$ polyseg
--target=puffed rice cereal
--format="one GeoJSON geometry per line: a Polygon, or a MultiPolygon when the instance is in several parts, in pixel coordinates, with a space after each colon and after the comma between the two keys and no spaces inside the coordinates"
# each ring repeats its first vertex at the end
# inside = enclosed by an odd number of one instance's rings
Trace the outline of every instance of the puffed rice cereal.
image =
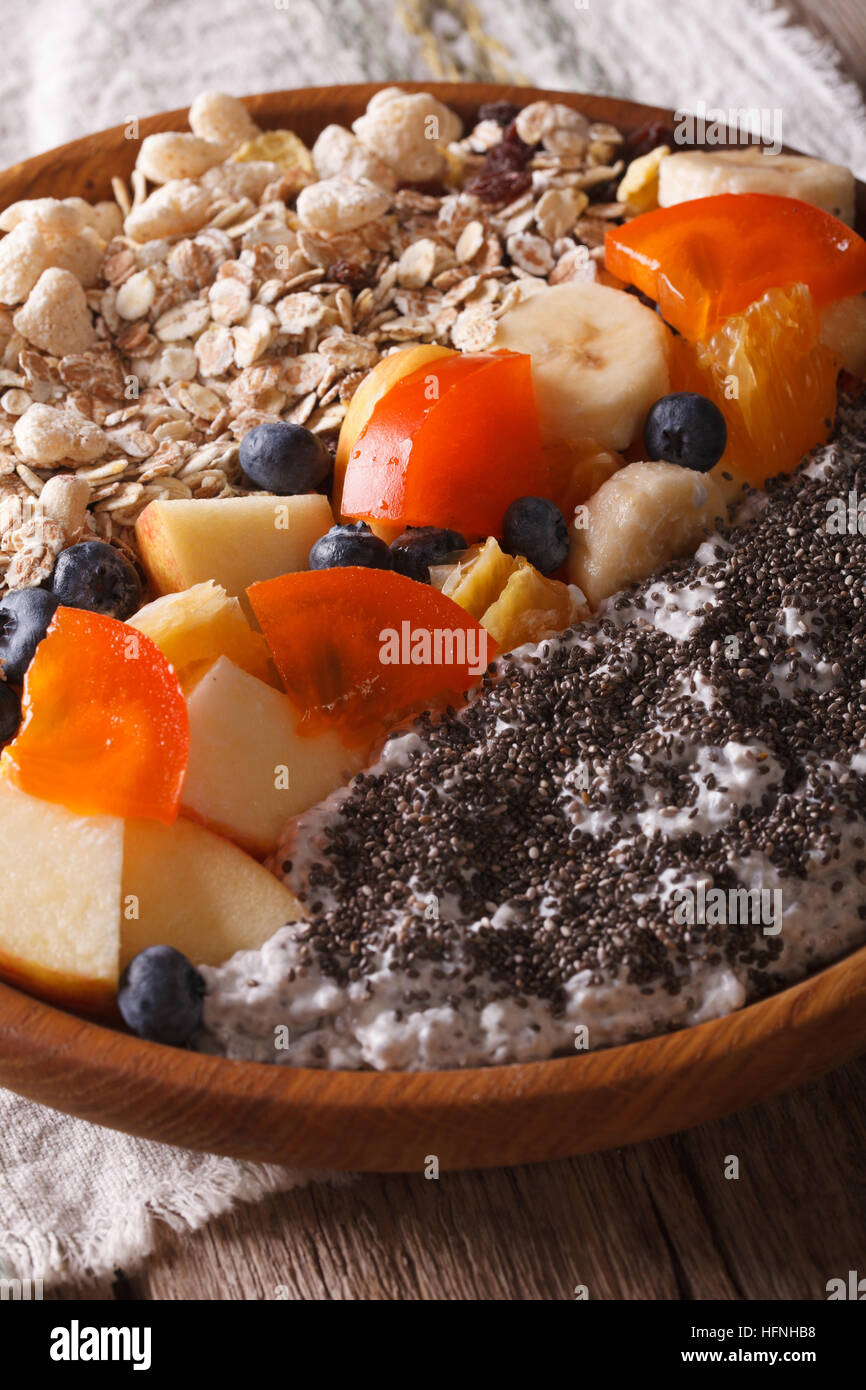
{"type": "Polygon", "coordinates": [[[462,124],[458,116],[429,93],[407,94],[395,88],[378,94],[370,101],[366,114],[355,121],[352,128],[358,139],[391,168],[399,179],[409,181],[426,181],[440,177],[448,166],[443,150],[450,142],[458,140],[462,132],[462,124]]]}
{"type": "Polygon", "coordinates": [[[72,272],[66,269],[52,267],[43,271],[22,307],[14,316],[14,326],[27,341],[42,350],[59,357],[84,351],[95,343],[96,335],[83,288],[72,272]]]}
{"type": "Polygon", "coordinates": [[[15,444],[25,461],[39,465],[49,465],[65,460],[81,463],[89,463],[105,454],[109,442],[103,430],[92,422],[74,411],[34,402],[16,422],[13,432],[15,444]]]}

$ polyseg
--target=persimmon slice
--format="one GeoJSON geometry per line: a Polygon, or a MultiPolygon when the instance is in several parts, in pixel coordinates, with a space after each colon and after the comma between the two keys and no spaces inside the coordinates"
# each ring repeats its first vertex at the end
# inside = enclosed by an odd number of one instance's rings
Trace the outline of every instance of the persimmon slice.
{"type": "Polygon", "coordinates": [[[450,357],[428,363],[395,384],[378,403],[351,451],[346,470],[341,506],[343,515],[368,520],[388,520],[405,525],[432,525],[455,529],[468,538],[501,534],[502,517],[510,502],[522,495],[549,495],[547,471],[542,451],[529,355],[501,351],[450,357]]]}
{"type": "Polygon", "coordinates": [[[21,790],[84,815],[102,814],[174,822],[188,759],[189,731],[186,704],[174,670],[152,640],[122,622],[84,610],[60,606],[24,677],[22,728],[3,753],[2,770],[21,790]]]}
{"type": "Polygon", "coordinates": [[[461,695],[481,678],[497,647],[483,627],[456,603],[433,589],[394,572],[358,567],[343,567],[290,574],[250,586],[247,593],[289,696],[301,712],[300,731],[311,735],[337,725],[347,745],[367,743],[390,718],[445,697],[461,695]]]}
{"type": "Polygon", "coordinates": [[[750,194],[723,194],[689,201],[640,215],[624,225],[608,229],[605,244],[605,264],[608,270],[656,300],[663,318],[691,341],[706,338],[729,317],[742,312],[771,288],[797,283],[806,284],[818,308],[834,300],[858,294],[866,288],[866,242],[841,221],[825,211],[796,199],[758,193],[750,194]]]}

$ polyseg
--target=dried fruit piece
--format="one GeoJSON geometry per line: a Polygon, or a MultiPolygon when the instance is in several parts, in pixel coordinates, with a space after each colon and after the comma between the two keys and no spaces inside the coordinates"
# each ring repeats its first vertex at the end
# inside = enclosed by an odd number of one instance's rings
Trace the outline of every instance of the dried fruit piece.
{"type": "Polygon", "coordinates": [[[312,734],[337,726],[349,745],[363,744],[390,719],[443,697],[457,697],[480,679],[495,650],[485,630],[459,606],[435,590],[391,571],[346,567],[283,576],[250,587],[247,594],[291,699],[302,713],[298,731],[312,734]]]}
{"type": "Polygon", "coordinates": [[[510,651],[527,642],[538,642],[561,631],[580,618],[588,616],[588,608],[581,604],[576,592],[560,581],[544,577],[530,564],[519,561],[498,597],[483,614],[480,621],[497,643],[501,651],[510,651]]]}
{"type": "Polygon", "coordinates": [[[478,620],[498,597],[515,567],[515,561],[513,557],[504,553],[495,538],[489,537],[483,545],[471,547],[451,570],[440,586],[441,592],[461,606],[478,620]]]}
{"type": "Polygon", "coordinates": [[[728,318],[743,311],[770,288],[798,283],[807,285],[817,306],[866,290],[866,242],[843,223],[824,211],[795,199],[773,195],[742,193],[699,198],[644,214],[623,226],[608,229],[605,242],[605,264],[608,270],[656,300],[663,319],[692,341],[707,337],[728,318]]]}
{"type": "Polygon", "coordinates": [[[469,538],[501,534],[502,517],[511,500],[520,495],[549,495],[528,355],[509,352],[452,356],[422,367],[397,383],[379,402],[351,452],[344,480],[342,511],[346,516],[456,529],[469,538]]]}
{"type": "Polygon", "coordinates": [[[304,143],[294,132],[284,129],[264,131],[245,142],[230,156],[233,162],[263,161],[275,164],[284,174],[299,171],[311,180],[316,177],[311,153],[304,143]]]}
{"type": "Polygon", "coordinates": [[[2,771],[21,790],[84,815],[111,815],[174,822],[188,759],[189,731],[185,700],[173,669],[153,641],[118,621],[88,611],[60,607],[24,678],[22,730],[2,755],[2,771]]]}
{"type": "Polygon", "coordinates": [[[128,620],[129,625],[153,640],[174,668],[182,685],[188,687],[202,670],[220,656],[225,656],[238,666],[262,680],[273,684],[275,680],[267,648],[261,634],[251,629],[236,597],[228,596],[222,587],[212,581],[205,581],[178,592],[165,595],[147,604],[128,620]]]}

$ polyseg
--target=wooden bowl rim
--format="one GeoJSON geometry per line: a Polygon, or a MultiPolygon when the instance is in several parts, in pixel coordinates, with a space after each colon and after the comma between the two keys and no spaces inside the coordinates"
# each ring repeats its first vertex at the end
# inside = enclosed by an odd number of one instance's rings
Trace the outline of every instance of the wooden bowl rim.
{"type": "MultiPolygon", "coordinates": [[[[342,1124],[372,1119],[381,1124],[402,1115],[409,1124],[450,1123],[489,1107],[502,1118],[536,1112],[548,1102],[607,1095],[617,1083],[632,1093],[659,1077],[672,1081],[722,1058],[741,1065],[745,1080],[757,1045],[770,1049],[796,1030],[802,1043],[857,1009],[866,1018],[866,950],[865,946],[773,996],[723,1017],[693,1027],[571,1057],[488,1067],[417,1072],[322,1070],[234,1060],[157,1045],[80,1017],[0,982],[0,1083],[23,1095],[72,1114],[134,1134],[211,1151],[207,1140],[180,1128],[180,1138],[135,1109],[134,1100],[117,1101],[118,1087],[140,1084],[179,1115],[206,1102],[247,1118],[310,1107],[342,1124]]],[[[406,91],[430,91],[462,113],[486,101],[544,99],[564,102],[629,131],[649,120],[673,120],[672,111],[609,97],[497,83],[399,82],[406,91]]],[[[266,128],[288,111],[298,120],[314,112],[319,127],[348,107],[360,112],[372,94],[390,83],[358,83],[271,92],[241,98],[266,128]]],[[[117,147],[125,128],[123,124],[77,139],[16,164],[0,174],[0,190],[8,183],[24,186],[52,166],[68,169],[95,157],[101,144],[117,147]]],[[[744,1085],[742,1096],[727,1104],[728,1112],[848,1060],[866,1045],[866,1025],[845,1041],[819,1050],[817,1060],[780,1070],[778,1084],[744,1085]]],[[[263,1156],[255,1134],[221,1135],[215,1151],[247,1158],[263,1156]]],[[[482,1155],[477,1166],[557,1156],[581,1148],[572,1140],[540,1155],[537,1145],[493,1159],[482,1155]]],[[[140,134],[184,127],[188,107],[140,119],[140,134]]],[[[722,1114],[712,1098],[696,1099],[679,1129],[722,1114]]],[[[610,1140],[621,1144],[671,1130],[670,1124],[648,1118],[635,1133],[610,1140]]],[[[350,1152],[344,1164],[338,1154],[329,1167],[365,1167],[350,1152]]],[[[400,1162],[375,1164],[381,1168],[406,1166],[400,1162]]],[[[858,183],[859,207],[866,189],[858,183]]]]}

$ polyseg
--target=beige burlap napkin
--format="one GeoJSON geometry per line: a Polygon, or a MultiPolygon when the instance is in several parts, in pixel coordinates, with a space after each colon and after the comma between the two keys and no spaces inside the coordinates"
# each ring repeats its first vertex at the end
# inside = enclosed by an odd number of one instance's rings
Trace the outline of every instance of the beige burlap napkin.
{"type": "MultiPolygon", "coordinates": [[[[763,0],[515,0],[277,0],[243,6],[232,0],[125,0],[31,0],[4,29],[4,62],[0,71],[0,166],[10,163],[88,131],[187,103],[202,89],[217,88],[236,93],[351,81],[474,77],[607,93],[676,108],[767,109],[780,112],[783,142],[847,162],[866,177],[866,111],[857,87],[841,75],[833,48],[788,23],[784,11],[763,0]]],[[[7,1277],[79,1280],[134,1267],[151,1248],[157,1220],[190,1230],[231,1206],[323,1176],[193,1154],[108,1132],[0,1092],[0,1261],[7,1277]]]]}

